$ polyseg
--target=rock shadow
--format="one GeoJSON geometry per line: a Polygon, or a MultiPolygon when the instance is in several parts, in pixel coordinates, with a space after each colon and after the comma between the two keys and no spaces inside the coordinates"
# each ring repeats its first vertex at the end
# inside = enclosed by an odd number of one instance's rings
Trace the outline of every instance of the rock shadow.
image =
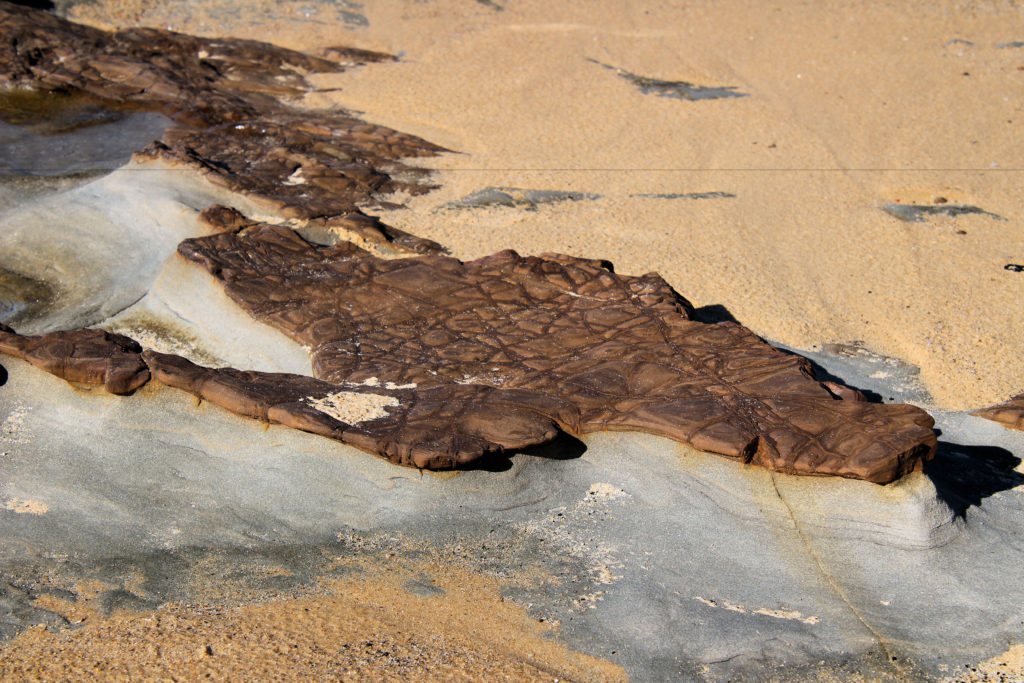
{"type": "Polygon", "coordinates": [[[981,507],[983,500],[999,492],[1009,490],[1024,484],[1024,475],[1014,469],[1023,461],[1005,448],[994,446],[965,445],[939,440],[936,456],[924,464],[924,472],[933,481],[939,497],[960,517],[965,517],[969,507],[981,507]]]}
{"type": "Polygon", "coordinates": [[[587,447],[581,440],[565,432],[560,432],[554,439],[546,443],[521,449],[504,451],[490,454],[466,464],[458,469],[465,471],[476,471],[501,472],[508,471],[512,466],[512,458],[518,455],[530,456],[550,460],[570,460],[579,458],[586,452],[587,447]]]}
{"type": "Polygon", "coordinates": [[[850,381],[831,372],[812,359],[805,356],[811,365],[815,379],[820,382],[831,382],[849,387],[860,393],[868,403],[884,403],[884,397],[875,391],[858,386],[850,381]]]}
{"type": "Polygon", "coordinates": [[[9,375],[6,369],[3,365],[0,365],[0,387],[4,386],[8,382],[9,375]]]}
{"type": "Polygon", "coordinates": [[[701,322],[708,324],[713,324],[723,322],[728,322],[741,324],[725,306],[720,304],[712,304],[695,308],[693,312],[693,318],[701,322]]]}
{"type": "Polygon", "coordinates": [[[50,0],[9,0],[13,4],[40,10],[53,11],[55,8],[55,4],[50,0]]]}

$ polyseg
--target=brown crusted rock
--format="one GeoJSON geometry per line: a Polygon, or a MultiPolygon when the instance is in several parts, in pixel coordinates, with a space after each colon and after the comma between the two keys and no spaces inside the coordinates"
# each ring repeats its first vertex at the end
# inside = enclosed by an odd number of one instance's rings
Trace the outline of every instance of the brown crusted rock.
{"type": "Polygon", "coordinates": [[[1024,430],[1024,393],[1021,393],[1000,404],[975,411],[971,414],[995,421],[1008,427],[1019,430],[1024,430]]]}
{"type": "MultiPolygon", "coordinates": [[[[525,258],[509,250],[468,264],[441,255],[383,261],[359,250],[314,246],[286,228],[257,224],[239,230],[183,241],[178,252],[205,267],[224,284],[230,297],[257,319],[277,327],[311,349],[315,376],[337,386],[375,380],[414,385],[418,394],[438,387],[483,386],[518,392],[506,408],[547,415],[568,431],[639,430],[664,435],[700,448],[782,472],[837,475],[887,483],[916,468],[933,455],[936,443],[930,416],[916,407],[837,399],[846,391],[815,382],[806,359],[781,353],[738,324],[709,325],[688,319],[692,307],[655,274],[633,277],[614,275],[603,262],[558,255],[525,258]],[[552,414],[551,403],[572,405],[573,410],[552,414]]],[[[387,448],[369,442],[357,445],[394,458],[387,448]]],[[[465,400],[461,392],[448,401],[465,400]]]]}
{"type": "Polygon", "coordinates": [[[148,368],[141,358],[141,347],[130,338],[100,330],[88,329],[55,332],[38,336],[20,336],[8,327],[0,325],[0,352],[23,359],[35,366],[68,381],[103,385],[109,393],[126,394],[145,384],[150,376],[148,368]]]}
{"type": "Polygon", "coordinates": [[[454,468],[490,453],[548,442],[558,434],[558,426],[549,413],[571,419],[572,406],[550,401],[543,406],[530,406],[530,395],[478,385],[444,385],[421,390],[391,385],[346,384],[341,386],[304,376],[279,373],[245,372],[232,369],[212,369],[199,366],[178,356],[146,351],[144,356],[158,382],[184,390],[234,412],[332,438],[378,454],[398,464],[435,469],[454,468]]]}
{"type": "Polygon", "coordinates": [[[179,253],[207,268],[245,310],[311,349],[315,377],[204,368],[178,357],[146,352],[144,362],[134,341],[92,329],[25,338],[0,330],[0,348],[70,380],[102,382],[112,391],[128,391],[146,381],[148,362],[156,378],[242,414],[333,437],[403,464],[437,468],[464,464],[495,450],[520,448],[552,439],[560,428],[579,433],[601,430],[639,430],[664,435],[709,451],[786,473],[850,476],[885,484],[922,465],[935,451],[931,417],[916,407],[865,403],[849,388],[815,382],[807,360],[781,353],[738,324],[708,325],[689,319],[693,308],[657,275],[618,276],[603,262],[556,255],[523,258],[511,250],[466,264],[440,255],[442,246],[386,226],[361,212],[360,203],[397,189],[422,193],[424,172],[400,161],[443,151],[424,140],[363,122],[346,112],[300,110],[285,101],[309,88],[301,73],[330,71],[383,58],[373,53],[336,49],[327,60],[251,41],[200,38],[148,28],[108,33],[0,1],[0,86],[86,92],[112,106],[159,110],[177,122],[142,154],[188,165],[203,172],[209,181],[258,198],[311,234],[359,237],[328,247],[315,247],[290,229],[254,223],[232,209],[210,209],[202,217],[221,233],[181,243],[179,253]],[[386,261],[367,252],[427,254],[386,261]]]}
{"type": "Polygon", "coordinates": [[[6,88],[33,88],[46,91],[85,92],[113,108],[159,110],[177,123],[138,155],[186,164],[202,172],[211,182],[267,201],[285,218],[326,220],[372,242],[385,243],[414,254],[444,251],[438,243],[410,235],[366,216],[358,206],[379,194],[400,189],[419,194],[431,188],[421,182],[427,172],[404,164],[402,158],[433,155],[444,149],[416,137],[364,122],[347,112],[298,109],[285,100],[310,90],[302,74],[336,71],[393,57],[368,51],[336,48],[328,52],[338,59],[323,59],[257,41],[230,39],[208,39],[145,27],[109,32],[69,22],[47,13],[0,2],[0,94],[6,88]]]}

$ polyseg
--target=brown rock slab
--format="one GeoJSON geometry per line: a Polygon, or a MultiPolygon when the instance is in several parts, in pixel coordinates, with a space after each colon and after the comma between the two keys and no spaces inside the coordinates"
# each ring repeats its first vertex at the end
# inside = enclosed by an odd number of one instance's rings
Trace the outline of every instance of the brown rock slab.
{"type": "Polygon", "coordinates": [[[451,468],[468,463],[490,453],[522,448],[550,441],[560,433],[555,419],[548,415],[571,414],[572,406],[552,400],[539,404],[528,392],[504,391],[487,386],[443,385],[420,390],[382,386],[350,385],[341,386],[306,376],[278,373],[247,372],[231,369],[211,369],[196,365],[178,356],[146,351],[144,356],[158,382],[190,392],[233,412],[329,437],[378,454],[398,464],[435,469],[451,468]],[[382,397],[387,408],[378,416],[357,409],[365,398],[380,406],[382,397]]]}
{"type": "MultiPolygon", "coordinates": [[[[853,392],[815,382],[807,360],[778,351],[736,324],[707,325],[690,319],[691,306],[655,274],[633,277],[615,275],[606,263],[553,254],[525,258],[509,250],[468,264],[440,255],[384,261],[348,243],[328,248],[312,245],[287,228],[252,223],[240,230],[184,241],[178,251],[222,280],[230,297],[258,320],[274,326],[311,349],[315,376],[337,386],[381,381],[414,387],[416,392],[454,385],[468,388],[447,400],[460,402],[477,391],[517,391],[505,405],[548,416],[568,431],[641,430],[673,438],[696,447],[783,472],[838,475],[885,483],[915,469],[933,454],[936,442],[931,417],[917,407],[859,402],[853,392]],[[550,404],[573,406],[555,415],[550,404]]],[[[356,444],[391,458],[379,444],[356,444]]],[[[448,466],[446,462],[425,461],[427,468],[448,466]]],[[[206,219],[214,221],[224,212],[210,212],[206,219]]]]}
{"type": "Polygon", "coordinates": [[[56,332],[39,336],[19,336],[10,328],[0,324],[0,352],[23,359],[35,366],[68,381],[103,385],[107,391],[116,394],[126,394],[145,384],[150,378],[149,369],[141,357],[141,347],[133,340],[127,337],[94,329],[84,329],[56,332]]]}
{"type": "Polygon", "coordinates": [[[1008,427],[1019,430],[1024,430],[1024,393],[1021,393],[1000,404],[972,412],[971,414],[995,421],[1008,427]]]}

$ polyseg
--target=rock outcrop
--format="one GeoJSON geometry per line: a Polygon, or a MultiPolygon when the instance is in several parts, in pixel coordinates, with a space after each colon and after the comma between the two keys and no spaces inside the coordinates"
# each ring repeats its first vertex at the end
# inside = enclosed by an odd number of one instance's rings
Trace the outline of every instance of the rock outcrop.
{"type": "Polygon", "coordinates": [[[935,453],[931,416],[913,406],[866,403],[852,388],[815,382],[809,361],[776,350],[745,328],[732,323],[706,324],[692,319],[692,306],[656,274],[618,276],[606,262],[553,254],[525,258],[510,250],[466,263],[442,255],[442,246],[386,226],[358,208],[377,194],[397,189],[424,192],[423,173],[398,159],[444,151],[421,139],[360,121],[345,111],[308,111],[289,101],[309,88],[302,73],[331,71],[391,57],[339,47],[325,59],[251,41],[205,39],[148,28],[108,33],[0,2],[0,87],[87,93],[109,107],[158,110],[176,123],[140,154],[196,168],[211,182],[258,200],[281,220],[277,226],[253,220],[229,207],[212,207],[202,215],[215,234],[181,241],[178,253],[209,271],[243,310],[310,349],[314,376],[203,367],[177,355],[145,351],[129,338],[89,329],[20,337],[7,327],[0,332],[0,348],[70,381],[100,383],[113,393],[128,393],[152,378],[244,415],[328,436],[405,465],[436,469],[461,466],[492,453],[549,442],[562,430],[579,434],[603,430],[642,430],[779,472],[850,477],[886,484],[917,468],[935,453]],[[327,246],[312,243],[299,234],[329,234],[327,246]]]}

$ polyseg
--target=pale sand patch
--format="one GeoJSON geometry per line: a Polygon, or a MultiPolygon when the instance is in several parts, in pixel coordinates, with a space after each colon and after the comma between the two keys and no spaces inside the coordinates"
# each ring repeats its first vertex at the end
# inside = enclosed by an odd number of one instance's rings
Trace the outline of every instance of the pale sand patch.
{"type": "Polygon", "coordinates": [[[6,679],[117,680],[196,680],[207,677],[216,680],[437,680],[624,681],[627,677],[618,665],[570,650],[549,637],[557,632],[552,625],[532,619],[523,608],[503,599],[497,581],[448,566],[429,567],[438,595],[422,596],[401,588],[405,575],[369,581],[345,579],[329,582],[327,595],[291,599],[234,607],[168,605],[152,612],[117,613],[107,619],[79,605],[45,597],[45,606],[85,625],[77,629],[53,634],[40,627],[24,633],[0,650],[0,677],[6,679]]]}
{"type": "Polygon", "coordinates": [[[12,498],[0,503],[0,508],[20,514],[26,514],[41,515],[49,512],[49,507],[45,502],[29,499],[12,498]]]}
{"type": "Polygon", "coordinates": [[[820,622],[820,618],[815,616],[807,616],[795,610],[760,608],[751,609],[727,600],[721,600],[707,599],[700,596],[693,596],[693,599],[709,607],[737,612],[737,613],[767,616],[778,619],[795,620],[812,626],[820,622]]]}
{"type": "Polygon", "coordinates": [[[389,413],[385,408],[399,406],[399,401],[393,397],[379,394],[339,391],[320,398],[308,397],[305,402],[319,411],[335,419],[348,424],[356,424],[389,416],[389,413]]]}
{"type": "Polygon", "coordinates": [[[1024,644],[1016,644],[1002,654],[980,663],[973,667],[963,667],[955,676],[944,679],[944,683],[950,683],[954,681],[966,683],[1021,683],[1024,679],[1024,644]]]}

